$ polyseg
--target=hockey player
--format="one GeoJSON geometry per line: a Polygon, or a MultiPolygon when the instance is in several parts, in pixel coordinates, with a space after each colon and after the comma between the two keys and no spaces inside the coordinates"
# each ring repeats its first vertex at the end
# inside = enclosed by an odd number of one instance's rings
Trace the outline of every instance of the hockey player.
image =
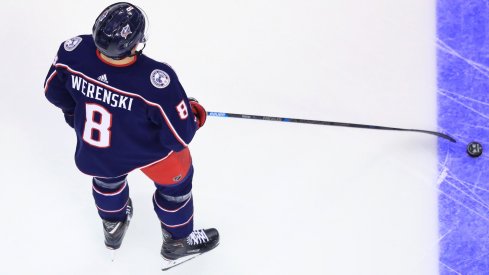
{"type": "Polygon", "coordinates": [[[91,35],[80,35],[62,43],[46,78],[44,88],[47,99],[62,110],[66,121],[75,131],[77,138],[75,157],[76,164],[80,171],[93,177],[92,186],[95,203],[102,221],[107,249],[119,249],[134,212],[129,194],[129,187],[126,177],[131,171],[139,169],[155,182],[156,190],[153,197],[154,209],[161,223],[163,242],[161,253],[164,259],[166,269],[215,248],[219,242],[219,235],[216,229],[193,230],[193,214],[192,179],[194,171],[188,146],[197,130],[203,126],[206,120],[206,111],[196,100],[188,98],[173,69],[142,54],[147,38],[146,32],[148,23],[145,13],[137,6],[124,2],[112,4],[103,10],[94,23],[91,35]]]}

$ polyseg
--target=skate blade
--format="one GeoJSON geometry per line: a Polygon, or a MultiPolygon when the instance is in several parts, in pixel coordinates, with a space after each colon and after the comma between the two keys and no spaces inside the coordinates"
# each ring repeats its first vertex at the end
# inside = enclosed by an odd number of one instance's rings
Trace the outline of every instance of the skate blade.
{"type": "Polygon", "coordinates": [[[179,265],[191,260],[196,257],[209,252],[215,248],[220,244],[218,242],[212,249],[206,252],[202,253],[195,254],[184,257],[174,260],[172,260],[168,259],[161,255],[163,259],[163,264],[162,271],[165,271],[179,265]]]}
{"type": "Polygon", "coordinates": [[[116,250],[112,248],[108,247],[107,248],[109,251],[109,255],[111,262],[114,262],[116,257],[116,250]]]}
{"type": "Polygon", "coordinates": [[[170,269],[174,267],[184,263],[202,254],[193,254],[195,255],[191,255],[174,260],[166,259],[166,258],[162,256],[163,260],[162,271],[165,271],[170,269]]]}

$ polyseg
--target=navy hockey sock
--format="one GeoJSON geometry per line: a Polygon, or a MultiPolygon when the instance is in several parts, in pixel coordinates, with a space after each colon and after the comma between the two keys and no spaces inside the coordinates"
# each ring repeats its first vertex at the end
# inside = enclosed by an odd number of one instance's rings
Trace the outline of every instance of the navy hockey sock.
{"type": "Polygon", "coordinates": [[[193,210],[192,185],[193,169],[191,169],[184,180],[177,184],[171,185],[166,185],[156,184],[157,189],[154,194],[153,199],[154,209],[160,220],[162,228],[172,235],[172,239],[180,239],[189,235],[193,230],[193,210]]]}
{"type": "Polygon", "coordinates": [[[93,194],[99,215],[103,219],[109,221],[124,221],[126,218],[126,209],[129,199],[129,189],[125,175],[117,178],[93,178],[93,194]]]}

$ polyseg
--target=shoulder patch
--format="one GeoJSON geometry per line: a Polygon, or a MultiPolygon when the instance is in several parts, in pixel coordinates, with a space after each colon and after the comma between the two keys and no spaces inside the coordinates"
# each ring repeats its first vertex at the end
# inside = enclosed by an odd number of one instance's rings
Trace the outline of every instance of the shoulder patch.
{"type": "Polygon", "coordinates": [[[167,87],[170,83],[170,76],[165,72],[159,69],[156,69],[152,71],[150,78],[152,85],[159,89],[162,89],[167,87]]]}
{"type": "Polygon", "coordinates": [[[58,55],[56,55],[53,61],[52,65],[55,66],[58,60],[58,55]]]}
{"type": "Polygon", "coordinates": [[[64,49],[69,52],[70,52],[77,48],[80,43],[81,43],[82,39],[81,37],[75,37],[65,41],[64,44],[64,49]]]}

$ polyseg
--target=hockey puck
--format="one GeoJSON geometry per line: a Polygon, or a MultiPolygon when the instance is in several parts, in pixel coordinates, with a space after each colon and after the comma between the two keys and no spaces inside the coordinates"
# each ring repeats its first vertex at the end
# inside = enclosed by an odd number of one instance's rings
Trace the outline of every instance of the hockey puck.
{"type": "Polygon", "coordinates": [[[470,142],[467,147],[467,153],[472,157],[478,157],[482,154],[483,150],[482,146],[480,143],[473,141],[475,142],[470,142]]]}

